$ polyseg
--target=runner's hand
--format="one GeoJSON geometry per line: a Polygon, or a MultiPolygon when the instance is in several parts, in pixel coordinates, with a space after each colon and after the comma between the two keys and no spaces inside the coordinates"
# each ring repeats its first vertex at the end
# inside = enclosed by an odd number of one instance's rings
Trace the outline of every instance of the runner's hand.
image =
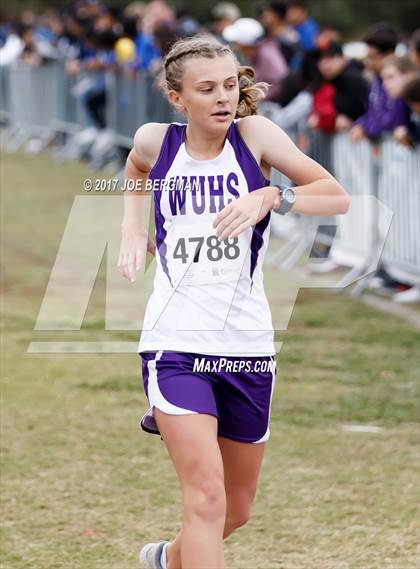
{"type": "Polygon", "coordinates": [[[142,265],[146,252],[146,251],[155,256],[155,245],[145,232],[134,228],[129,227],[127,228],[123,228],[121,245],[117,267],[122,276],[130,280],[131,283],[135,282],[136,273],[142,265]]]}
{"type": "Polygon", "coordinates": [[[223,208],[217,215],[213,223],[218,239],[222,241],[228,238],[236,237],[250,227],[255,225],[266,216],[269,211],[274,207],[275,201],[278,195],[278,188],[271,186],[267,186],[251,192],[235,200],[230,204],[223,208]]]}

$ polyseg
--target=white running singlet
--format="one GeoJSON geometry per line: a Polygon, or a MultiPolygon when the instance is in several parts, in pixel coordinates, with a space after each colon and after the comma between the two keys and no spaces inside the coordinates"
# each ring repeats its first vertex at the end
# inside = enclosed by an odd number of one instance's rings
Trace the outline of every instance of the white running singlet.
{"type": "Polygon", "coordinates": [[[137,352],[163,350],[189,352],[201,354],[245,356],[274,354],[274,334],[270,310],[264,289],[262,265],[270,231],[270,212],[255,225],[236,238],[219,242],[212,224],[217,213],[234,200],[261,187],[270,185],[240,134],[236,119],[229,127],[223,150],[215,159],[197,160],[187,154],[185,143],[186,124],[171,123],[165,135],[159,156],[149,175],[154,191],[157,264],[153,292],[148,302],[137,352]]]}

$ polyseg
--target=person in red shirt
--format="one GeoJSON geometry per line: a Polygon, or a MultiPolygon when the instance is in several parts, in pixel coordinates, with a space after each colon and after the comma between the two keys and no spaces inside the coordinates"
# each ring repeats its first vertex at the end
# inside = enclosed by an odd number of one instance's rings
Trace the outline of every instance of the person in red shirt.
{"type": "Polygon", "coordinates": [[[346,58],[343,53],[342,46],[336,42],[328,42],[320,47],[315,53],[319,70],[323,79],[323,83],[314,93],[314,101],[313,110],[308,119],[308,127],[316,128],[328,134],[349,129],[355,120],[365,113],[368,103],[369,86],[362,74],[362,67],[359,62],[346,58]]]}

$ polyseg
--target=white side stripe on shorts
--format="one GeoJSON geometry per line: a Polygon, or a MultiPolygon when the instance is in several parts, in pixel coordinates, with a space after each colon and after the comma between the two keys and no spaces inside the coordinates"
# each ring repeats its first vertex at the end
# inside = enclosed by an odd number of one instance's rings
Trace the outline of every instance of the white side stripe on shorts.
{"type": "Polygon", "coordinates": [[[254,444],[262,443],[267,441],[269,439],[270,433],[270,426],[271,408],[273,395],[276,381],[276,370],[275,367],[271,374],[273,374],[272,381],[270,399],[270,405],[269,410],[268,423],[267,430],[263,437],[253,443],[254,444]]]}
{"type": "Polygon", "coordinates": [[[165,399],[159,387],[158,383],[156,363],[162,358],[163,350],[156,353],[156,358],[148,362],[149,380],[148,391],[149,399],[149,403],[151,407],[155,406],[163,412],[174,415],[197,414],[197,412],[186,409],[184,409],[172,404],[165,399]]]}

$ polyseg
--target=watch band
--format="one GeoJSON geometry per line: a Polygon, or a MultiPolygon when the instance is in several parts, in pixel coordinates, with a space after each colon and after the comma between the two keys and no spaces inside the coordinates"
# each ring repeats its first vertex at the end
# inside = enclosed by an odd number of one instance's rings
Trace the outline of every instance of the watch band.
{"type": "Polygon", "coordinates": [[[294,203],[294,201],[292,202],[283,199],[283,192],[287,189],[293,189],[288,186],[277,184],[273,184],[279,189],[280,201],[280,206],[277,208],[273,209],[274,212],[279,214],[281,215],[285,215],[290,210],[294,203]]]}

